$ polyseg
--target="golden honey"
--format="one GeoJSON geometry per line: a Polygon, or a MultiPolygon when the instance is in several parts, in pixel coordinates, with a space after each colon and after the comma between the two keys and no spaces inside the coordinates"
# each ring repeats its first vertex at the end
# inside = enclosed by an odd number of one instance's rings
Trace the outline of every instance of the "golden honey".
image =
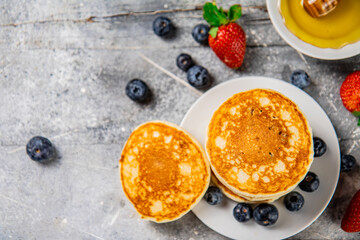
{"type": "Polygon", "coordinates": [[[280,12],[287,27],[292,33],[302,40],[312,45],[322,48],[340,48],[348,44],[356,42],[360,40],[360,0],[341,0],[335,9],[325,16],[318,18],[313,18],[306,12],[301,3],[301,0],[279,0],[279,6],[280,12]]]}

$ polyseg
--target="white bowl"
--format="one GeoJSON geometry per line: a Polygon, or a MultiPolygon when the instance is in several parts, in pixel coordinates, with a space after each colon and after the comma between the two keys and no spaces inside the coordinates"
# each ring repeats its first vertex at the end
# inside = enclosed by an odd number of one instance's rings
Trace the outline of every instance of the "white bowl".
{"type": "Polygon", "coordinates": [[[334,60],[348,58],[356,55],[360,53],[360,41],[350,44],[338,49],[328,48],[320,48],[305,42],[298,38],[293,33],[288,30],[283,21],[282,17],[278,8],[278,0],[266,0],[268,12],[271,20],[275,28],[281,37],[291,46],[298,51],[308,56],[320,59],[329,60],[334,60]]]}

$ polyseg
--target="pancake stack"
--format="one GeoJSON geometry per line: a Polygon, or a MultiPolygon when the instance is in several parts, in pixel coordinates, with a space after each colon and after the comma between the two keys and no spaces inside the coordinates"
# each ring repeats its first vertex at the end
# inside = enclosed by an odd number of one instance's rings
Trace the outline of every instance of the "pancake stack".
{"type": "Polygon", "coordinates": [[[135,207],[142,218],[157,222],[168,222],[178,219],[189,211],[198,203],[205,193],[209,185],[211,173],[210,166],[205,153],[201,146],[194,138],[181,128],[171,123],[167,122],[154,121],[145,123],[139,126],[132,132],[123,149],[119,163],[120,165],[120,175],[123,188],[125,194],[135,207]]]}
{"type": "Polygon", "coordinates": [[[208,156],[213,174],[213,181],[229,198],[239,202],[248,202],[253,203],[273,201],[293,190],[306,175],[313,161],[313,152],[312,131],[304,115],[296,104],[281,94],[272,90],[262,89],[256,89],[236,94],[223,103],[215,112],[208,127],[206,143],[206,152],[208,156]]]}

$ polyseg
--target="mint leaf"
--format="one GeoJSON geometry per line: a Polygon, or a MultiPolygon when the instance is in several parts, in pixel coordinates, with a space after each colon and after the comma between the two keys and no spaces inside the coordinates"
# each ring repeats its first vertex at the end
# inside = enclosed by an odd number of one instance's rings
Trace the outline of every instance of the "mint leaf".
{"type": "Polygon", "coordinates": [[[353,111],[352,114],[357,117],[360,117],[360,112],[358,111],[353,111]]]}
{"type": "Polygon", "coordinates": [[[207,4],[206,2],[203,8],[203,18],[212,26],[218,27],[218,26],[227,24],[228,22],[228,20],[225,14],[219,10],[215,4],[208,2],[207,4]]]}
{"type": "Polygon", "coordinates": [[[218,27],[212,27],[209,32],[210,35],[214,38],[216,38],[217,33],[218,29],[218,27]]]}
{"type": "Polygon", "coordinates": [[[242,15],[241,5],[234,5],[230,7],[228,15],[229,16],[229,20],[231,21],[235,21],[241,17],[242,15]]]}
{"type": "Polygon", "coordinates": [[[356,125],[360,126],[360,119],[359,117],[358,124],[356,125]]]}

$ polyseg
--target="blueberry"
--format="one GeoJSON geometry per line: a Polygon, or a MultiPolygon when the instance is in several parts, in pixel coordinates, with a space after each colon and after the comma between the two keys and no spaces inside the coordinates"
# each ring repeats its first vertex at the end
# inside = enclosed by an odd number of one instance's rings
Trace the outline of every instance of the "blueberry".
{"type": "Polygon", "coordinates": [[[313,192],[317,190],[319,186],[320,181],[319,180],[318,176],[314,173],[312,172],[308,172],[305,178],[300,182],[299,186],[301,190],[308,192],[313,192]]]}
{"type": "Polygon", "coordinates": [[[170,19],[167,18],[162,16],[158,16],[153,22],[153,30],[156,35],[161,36],[165,36],[171,33],[173,29],[173,25],[170,19]]]}
{"type": "Polygon", "coordinates": [[[146,83],[143,81],[139,79],[133,79],[126,85],[126,89],[125,89],[127,96],[131,99],[136,102],[144,102],[149,97],[150,93],[150,91],[146,83]]]}
{"type": "Polygon", "coordinates": [[[183,54],[181,54],[177,57],[176,62],[177,66],[182,70],[186,72],[188,69],[194,65],[194,61],[193,63],[191,56],[187,54],[181,53],[183,54]]]}
{"type": "Polygon", "coordinates": [[[296,211],[300,210],[303,206],[305,201],[303,196],[299,193],[295,191],[293,192],[291,192],[285,196],[284,201],[285,206],[288,210],[293,212],[296,211]]]}
{"type": "Polygon", "coordinates": [[[245,222],[249,221],[252,217],[253,213],[253,209],[252,208],[249,204],[243,203],[239,203],[234,207],[233,211],[233,215],[236,220],[240,222],[245,222]]]}
{"type": "Polygon", "coordinates": [[[253,214],[254,220],[260,225],[267,226],[275,224],[275,223],[278,219],[279,213],[278,214],[278,210],[274,205],[270,204],[264,203],[255,207],[253,214]]]}
{"type": "Polygon", "coordinates": [[[314,151],[314,157],[319,157],[321,156],[326,152],[327,148],[326,144],[325,143],[322,139],[318,137],[314,137],[313,139],[314,151]]]}
{"type": "Polygon", "coordinates": [[[187,71],[187,78],[189,83],[194,87],[200,89],[206,88],[206,87],[210,86],[211,82],[211,80],[210,76],[208,72],[204,67],[197,65],[196,65],[192,67],[187,71]]]}
{"type": "Polygon", "coordinates": [[[303,89],[304,88],[309,86],[310,84],[310,78],[307,73],[303,70],[295,70],[291,75],[291,83],[299,88],[303,89]]]}
{"type": "Polygon", "coordinates": [[[210,29],[208,25],[204,24],[199,24],[195,26],[192,31],[192,35],[195,41],[201,44],[207,45],[208,43],[208,39],[209,33],[208,33],[210,29]]]}
{"type": "Polygon", "coordinates": [[[210,186],[205,194],[205,196],[204,197],[208,204],[209,203],[211,205],[216,205],[220,203],[222,201],[223,195],[221,191],[218,187],[212,186],[210,186]]]}
{"type": "Polygon", "coordinates": [[[26,151],[28,155],[32,160],[43,163],[54,159],[56,154],[56,152],[51,142],[46,138],[40,136],[36,136],[32,138],[31,138],[27,144],[26,147],[26,151]]]}
{"type": "Polygon", "coordinates": [[[351,155],[342,155],[341,160],[341,171],[346,172],[348,172],[352,170],[356,164],[356,159],[351,155]]]}

